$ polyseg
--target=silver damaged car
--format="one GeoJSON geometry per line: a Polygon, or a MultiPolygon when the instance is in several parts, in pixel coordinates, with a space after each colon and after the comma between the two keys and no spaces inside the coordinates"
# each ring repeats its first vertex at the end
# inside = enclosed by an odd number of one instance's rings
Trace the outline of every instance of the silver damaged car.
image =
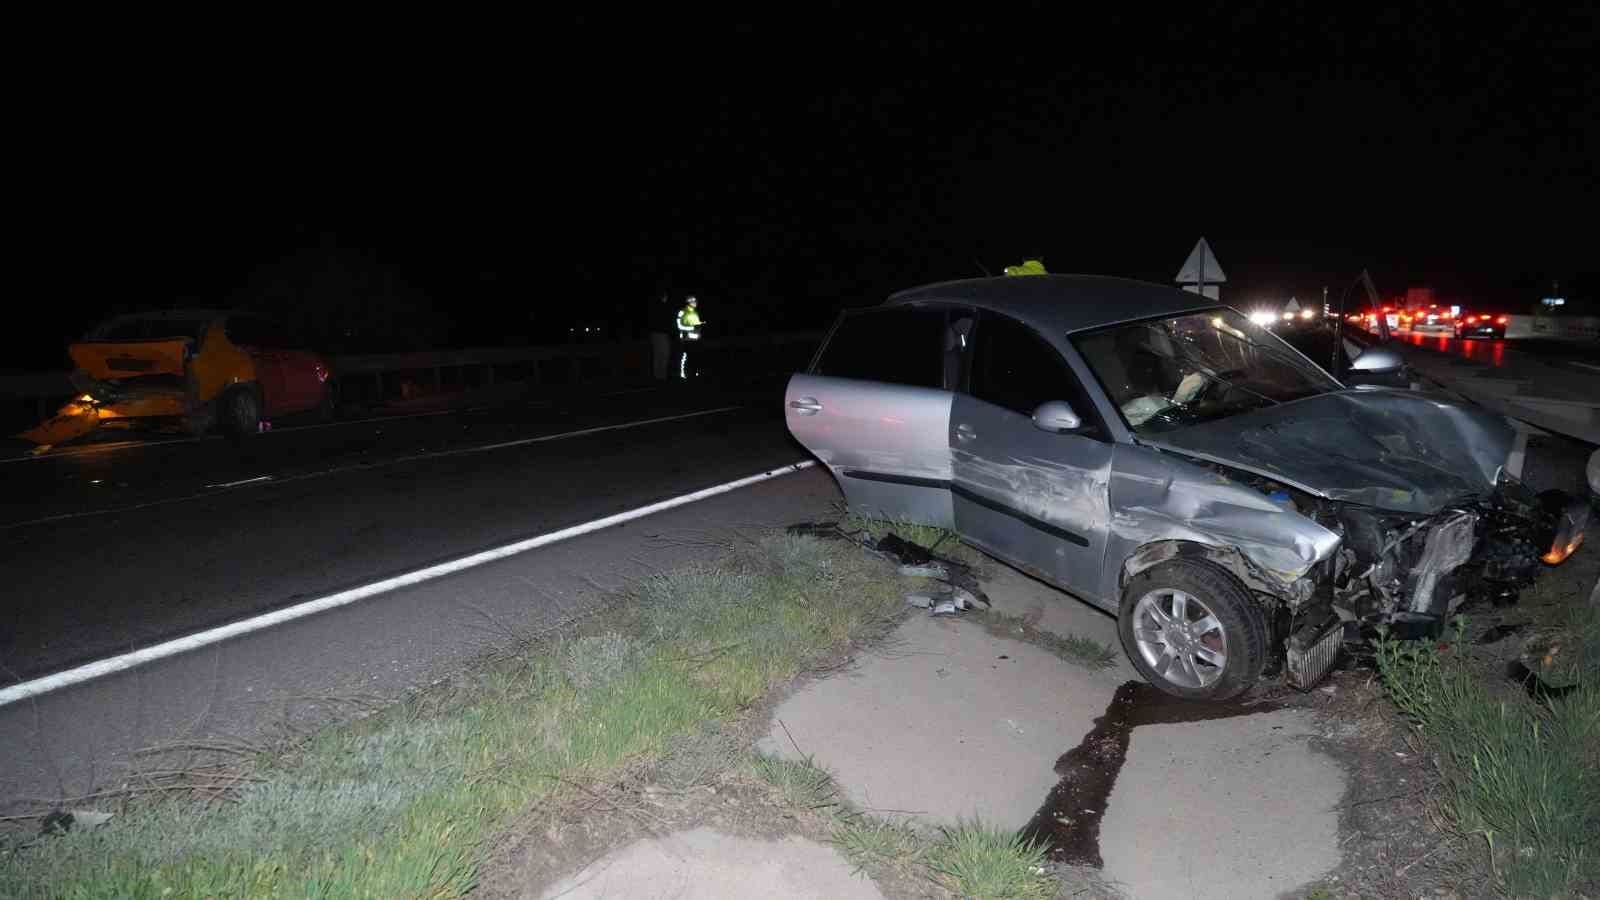
{"type": "Polygon", "coordinates": [[[855,512],[953,529],[968,543],[1116,615],[1123,645],[1135,667],[1156,687],[1185,698],[1226,698],[1281,670],[1291,684],[1307,689],[1329,672],[1345,640],[1360,640],[1382,624],[1403,633],[1430,634],[1468,597],[1510,598],[1544,567],[1564,560],[1581,541],[1590,506],[1558,492],[1536,495],[1520,483],[1516,431],[1506,418],[1422,391],[1349,388],[1243,314],[1197,294],[1135,281],[1086,276],[1029,276],[950,282],[899,292],[882,305],[842,313],[807,372],[792,377],[785,392],[789,431],[830,469],[855,512]]]}

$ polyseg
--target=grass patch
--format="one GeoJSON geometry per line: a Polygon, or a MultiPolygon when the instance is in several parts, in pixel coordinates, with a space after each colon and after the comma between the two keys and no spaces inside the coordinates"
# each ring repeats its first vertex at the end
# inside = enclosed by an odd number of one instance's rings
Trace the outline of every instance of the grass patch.
{"type": "MultiPolygon", "coordinates": [[[[1434,644],[1383,640],[1377,648],[1379,669],[1385,688],[1402,713],[1414,721],[1439,758],[1445,787],[1440,806],[1453,827],[1462,833],[1481,837],[1502,890],[1514,897],[1591,895],[1600,880],[1600,683],[1600,658],[1589,651],[1597,645],[1600,614],[1588,610],[1578,613],[1561,645],[1571,648],[1562,664],[1573,688],[1561,696],[1540,701],[1519,692],[1498,690],[1471,670],[1454,650],[1441,650],[1434,644]]],[[[1459,620],[1452,648],[1461,646],[1464,624],[1459,620]]]]}
{"type": "Polygon", "coordinates": [[[928,850],[928,864],[950,890],[960,896],[970,898],[1013,898],[1028,900],[1054,897],[1057,883],[1045,873],[1045,848],[1027,842],[1015,833],[994,829],[975,822],[964,822],[954,827],[941,830],[941,839],[928,850]]]}
{"type": "Polygon", "coordinates": [[[752,762],[753,772],[772,789],[774,802],[786,808],[824,814],[825,821],[831,820],[831,842],[859,872],[878,877],[890,874],[925,885],[929,879],[958,897],[1003,900],[1031,900],[1056,896],[1058,881],[1046,872],[1045,849],[1026,842],[1014,833],[989,827],[973,821],[935,830],[920,829],[906,821],[890,821],[863,813],[842,799],[831,775],[808,758],[793,760],[757,755],[752,762]]]}
{"type": "Polygon", "coordinates": [[[731,718],[776,686],[832,657],[851,642],[880,635],[904,612],[901,581],[881,562],[844,543],[780,534],[735,550],[728,559],[648,579],[587,636],[562,638],[488,665],[431,695],[403,703],[359,723],[327,729],[289,752],[255,762],[251,781],[220,806],[179,798],[126,805],[106,827],[0,849],[0,895],[22,897],[323,896],[458,897],[475,887],[482,846],[514,815],[532,802],[596,778],[626,762],[652,758],[708,720],[731,718]]]}
{"type": "Polygon", "coordinates": [[[844,516],[839,528],[850,533],[863,533],[874,544],[887,534],[893,534],[906,541],[931,549],[934,553],[971,566],[978,566],[984,559],[979,552],[961,542],[956,532],[950,529],[920,524],[906,520],[895,520],[872,518],[851,512],[844,516]]]}
{"type": "Polygon", "coordinates": [[[773,756],[757,755],[752,764],[754,774],[774,789],[781,804],[791,809],[820,810],[836,805],[837,790],[830,773],[815,765],[809,757],[799,761],[789,760],[773,756]]]}
{"type": "Polygon", "coordinates": [[[833,833],[833,842],[858,871],[881,866],[912,866],[920,864],[928,849],[928,841],[915,830],[905,825],[865,816],[851,816],[840,821],[833,833]]]}

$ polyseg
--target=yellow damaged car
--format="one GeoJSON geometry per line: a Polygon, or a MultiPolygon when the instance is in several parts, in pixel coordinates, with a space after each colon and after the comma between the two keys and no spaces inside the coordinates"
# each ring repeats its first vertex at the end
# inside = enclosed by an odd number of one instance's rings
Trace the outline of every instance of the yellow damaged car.
{"type": "Polygon", "coordinates": [[[70,378],[79,395],[55,416],[20,436],[39,444],[56,444],[104,427],[166,426],[197,435],[217,427],[232,435],[252,435],[274,416],[319,411],[331,416],[333,401],[328,360],[298,345],[276,323],[253,313],[211,310],[172,310],[116,316],[101,323],[67,349],[75,367],[70,378]]]}

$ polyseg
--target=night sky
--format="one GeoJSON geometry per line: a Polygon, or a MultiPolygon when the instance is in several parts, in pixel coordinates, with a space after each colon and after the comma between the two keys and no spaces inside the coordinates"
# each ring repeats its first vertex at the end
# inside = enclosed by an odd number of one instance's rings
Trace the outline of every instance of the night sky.
{"type": "Polygon", "coordinates": [[[780,12],[633,14],[620,8],[502,22],[397,22],[350,29],[291,22],[249,48],[199,42],[94,65],[58,96],[28,102],[24,186],[20,263],[42,310],[35,326],[8,330],[10,368],[53,364],[62,341],[108,310],[171,305],[254,305],[274,309],[344,348],[558,340],[571,321],[600,319],[626,333],[656,290],[699,293],[707,318],[729,332],[819,326],[840,306],[875,302],[897,287],[972,275],[1040,255],[1049,269],[1170,280],[1197,237],[1207,235],[1232,280],[1223,297],[1238,304],[1340,292],[1367,266],[1385,292],[1428,283],[1452,299],[1527,306],[1559,277],[1570,295],[1595,292],[1600,99],[1596,13],[1545,6],[1399,7],[1379,14],[1280,3],[1182,11],[1131,3],[1094,15],[1069,5],[965,7],[987,24],[940,19],[910,5],[891,14],[797,6],[780,12]]]}

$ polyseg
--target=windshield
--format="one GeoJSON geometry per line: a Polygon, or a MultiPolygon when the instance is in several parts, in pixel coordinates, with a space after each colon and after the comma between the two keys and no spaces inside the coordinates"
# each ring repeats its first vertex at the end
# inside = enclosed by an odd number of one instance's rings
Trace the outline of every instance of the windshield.
{"type": "Polygon", "coordinates": [[[1339,389],[1340,385],[1277,338],[1232,309],[1220,308],[1171,318],[1138,322],[1074,337],[1073,342],[1135,434],[1150,435],[1339,389]]]}

